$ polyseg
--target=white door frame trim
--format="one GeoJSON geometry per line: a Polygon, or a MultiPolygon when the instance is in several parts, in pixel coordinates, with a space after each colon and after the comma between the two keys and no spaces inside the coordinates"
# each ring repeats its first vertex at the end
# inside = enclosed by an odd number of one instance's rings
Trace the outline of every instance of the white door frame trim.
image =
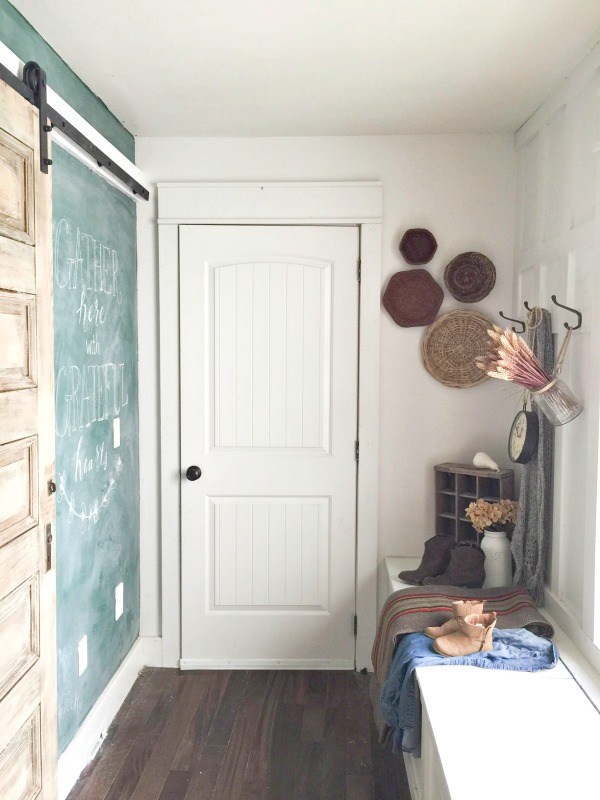
{"type": "Polygon", "coordinates": [[[356,668],[372,670],[370,656],[376,628],[379,439],[379,366],[382,184],[378,182],[350,182],[344,183],[158,183],[160,348],[160,410],[161,568],[161,594],[163,666],[179,666],[181,657],[181,512],[179,328],[179,267],[178,228],[179,224],[254,224],[355,225],[360,227],[360,252],[362,279],[360,286],[358,431],[360,450],[357,489],[356,612],[357,617],[356,668]]]}

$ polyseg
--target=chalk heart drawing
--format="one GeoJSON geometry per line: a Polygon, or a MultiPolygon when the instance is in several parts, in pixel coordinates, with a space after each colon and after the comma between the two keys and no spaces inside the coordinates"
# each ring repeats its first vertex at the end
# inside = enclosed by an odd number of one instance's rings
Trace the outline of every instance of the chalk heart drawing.
{"type": "Polygon", "coordinates": [[[112,447],[113,421],[129,403],[127,365],[114,352],[114,332],[119,330],[123,299],[122,294],[119,256],[116,250],[76,227],[67,219],[61,219],[55,227],[54,245],[55,291],[66,294],[64,305],[72,316],[66,320],[70,351],[82,354],[79,363],[59,363],[56,372],[56,435],[75,444],[71,457],[66,460],[66,468],[59,473],[57,501],[67,505],[69,523],[77,518],[83,531],[97,523],[110,501],[124,468],[123,459],[112,447]],[[79,336],[79,345],[71,340],[79,336]],[[95,494],[90,495],[90,485],[95,494]]]}

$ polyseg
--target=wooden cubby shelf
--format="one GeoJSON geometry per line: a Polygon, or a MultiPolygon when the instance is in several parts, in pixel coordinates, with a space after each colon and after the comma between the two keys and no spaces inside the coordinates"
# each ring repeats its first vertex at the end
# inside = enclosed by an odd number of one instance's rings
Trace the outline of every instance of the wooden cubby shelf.
{"type": "Polygon", "coordinates": [[[452,536],[458,541],[477,541],[477,535],[470,522],[465,516],[465,510],[469,503],[479,499],[484,499],[492,502],[502,499],[514,499],[514,470],[507,469],[496,471],[475,468],[474,466],[451,463],[435,465],[435,488],[436,534],[452,536]]]}

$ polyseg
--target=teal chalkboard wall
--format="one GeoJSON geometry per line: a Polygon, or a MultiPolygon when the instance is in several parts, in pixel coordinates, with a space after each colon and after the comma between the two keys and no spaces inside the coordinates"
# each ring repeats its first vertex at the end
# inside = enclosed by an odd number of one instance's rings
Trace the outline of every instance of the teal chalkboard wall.
{"type": "Polygon", "coordinates": [[[139,632],[139,498],[136,299],[136,204],[55,145],[52,155],[55,335],[57,517],[57,594],[59,749],[63,751],[127,653],[139,632]],[[87,635],[88,668],[78,675],[78,643],[87,635]],[[124,614],[115,621],[115,587],[122,582],[124,586],[124,614]],[[115,419],[120,427],[120,445],[115,447],[115,419]]]}

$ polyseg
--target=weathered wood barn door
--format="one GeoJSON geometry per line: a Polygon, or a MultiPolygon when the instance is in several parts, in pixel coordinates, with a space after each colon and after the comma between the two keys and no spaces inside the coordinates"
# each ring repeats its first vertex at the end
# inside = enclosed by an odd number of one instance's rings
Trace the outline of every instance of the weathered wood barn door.
{"type": "Polygon", "coordinates": [[[54,459],[53,335],[50,177],[40,172],[37,110],[7,85],[0,81],[0,797],[4,800],[53,800],[56,796],[55,578],[53,553],[54,515],[53,475],[54,459]]]}

